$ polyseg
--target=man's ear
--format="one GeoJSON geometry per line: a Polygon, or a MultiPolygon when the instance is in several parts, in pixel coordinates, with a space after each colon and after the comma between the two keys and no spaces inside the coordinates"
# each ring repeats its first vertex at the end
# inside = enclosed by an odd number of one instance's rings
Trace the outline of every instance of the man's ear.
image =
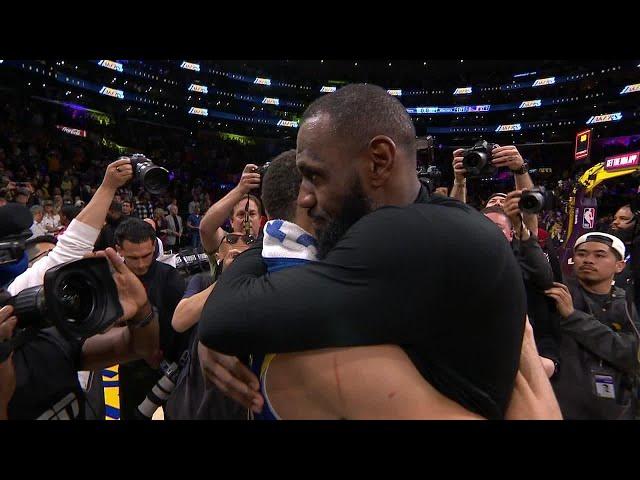
{"type": "Polygon", "coordinates": [[[621,273],[624,269],[626,265],[626,262],[623,260],[621,260],[616,262],[616,269],[615,267],[616,274],[621,273]]]}
{"type": "Polygon", "coordinates": [[[383,135],[379,135],[370,140],[368,147],[369,159],[369,173],[371,180],[371,184],[374,188],[379,187],[385,184],[391,176],[393,169],[395,165],[397,148],[394,142],[390,137],[383,135]]]}

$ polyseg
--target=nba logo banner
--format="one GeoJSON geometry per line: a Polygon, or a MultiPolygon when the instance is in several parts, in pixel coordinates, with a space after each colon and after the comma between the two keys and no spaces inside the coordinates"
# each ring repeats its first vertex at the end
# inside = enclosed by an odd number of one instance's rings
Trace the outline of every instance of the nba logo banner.
{"type": "Polygon", "coordinates": [[[584,208],[583,214],[583,218],[582,227],[585,229],[593,229],[595,224],[595,208],[584,208]]]}

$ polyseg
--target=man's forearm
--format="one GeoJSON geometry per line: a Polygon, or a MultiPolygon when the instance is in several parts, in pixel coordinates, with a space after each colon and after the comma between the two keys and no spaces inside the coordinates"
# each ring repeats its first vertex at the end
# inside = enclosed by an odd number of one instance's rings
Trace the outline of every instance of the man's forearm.
{"type": "Polygon", "coordinates": [[[199,321],[202,310],[211,292],[213,291],[215,284],[188,298],[181,300],[175,310],[172,320],[172,327],[178,332],[183,332],[187,330],[192,326],[199,321]]]}
{"type": "Polygon", "coordinates": [[[212,252],[217,246],[215,243],[215,236],[218,229],[223,225],[225,221],[230,215],[234,207],[246,194],[236,187],[229,192],[226,196],[211,206],[202,219],[199,228],[201,235],[201,239],[204,247],[207,252],[212,252]]]}
{"type": "Polygon", "coordinates": [[[524,213],[523,216],[523,221],[524,225],[528,228],[531,234],[532,235],[537,237],[538,233],[538,226],[539,226],[537,214],[528,214],[524,213]]]}
{"type": "Polygon", "coordinates": [[[462,182],[455,181],[450,194],[450,197],[454,198],[462,202],[462,203],[466,203],[466,179],[462,182]]]}
{"type": "Polygon", "coordinates": [[[113,200],[116,189],[101,185],[96,192],[91,200],[82,210],[77,216],[76,219],[81,222],[99,230],[102,228],[109,208],[113,200]]]}
{"type": "Polygon", "coordinates": [[[82,370],[98,370],[115,364],[122,363],[142,358],[148,361],[159,349],[159,326],[156,314],[154,319],[147,325],[143,327],[115,327],[103,334],[96,335],[86,340],[82,350],[82,370]]]}
{"type": "Polygon", "coordinates": [[[529,173],[519,174],[514,173],[515,185],[515,190],[530,190],[535,187],[530,176],[529,173]]]}
{"type": "Polygon", "coordinates": [[[160,335],[159,322],[157,313],[154,313],[154,317],[148,325],[141,327],[134,327],[128,326],[127,328],[130,341],[130,350],[140,357],[144,359],[148,362],[154,354],[158,352],[160,348],[160,335]]]}

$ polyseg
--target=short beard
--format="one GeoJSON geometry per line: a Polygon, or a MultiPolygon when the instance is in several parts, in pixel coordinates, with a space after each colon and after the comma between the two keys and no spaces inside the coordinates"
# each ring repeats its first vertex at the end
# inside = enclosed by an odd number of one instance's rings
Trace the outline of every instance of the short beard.
{"type": "Polygon", "coordinates": [[[634,236],[634,232],[636,228],[635,222],[630,228],[626,229],[618,229],[611,227],[608,232],[610,234],[615,236],[621,240],[624,244],[628,244],[632,242],[634,236]]]}
{"type": "Polygon", "coordinates": [[[360,180],[357,176],[352,184],[348,194],[344,197],[342,208],[335,218],[330,220],[325,227],[316,229],[318,258],[323,260],[330,251],[344,235],[354,223],[373,210],[373,206],[372,202],[365,194],[360,180]]]}

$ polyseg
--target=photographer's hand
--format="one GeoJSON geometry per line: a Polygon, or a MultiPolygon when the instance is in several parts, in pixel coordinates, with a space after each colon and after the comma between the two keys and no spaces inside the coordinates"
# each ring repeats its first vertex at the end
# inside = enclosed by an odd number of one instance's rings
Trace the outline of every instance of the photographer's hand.
{"type": "Polygon", "coordinates": [[[453,152],[453,157],[452,164],[454,172],[454,184],[451,190],[450,197],[454,198],[466,204],[466,170],[463,166],[463,155],[464,149],[458,149],[453,152]]]}
{"type": "Polygon", "coordinates": [[[120,157],[119,159],[108,165],[105,174],[103,181],[101,185],[109,189],[114,191],[123,186],[133,178],[133,169],[131,164],[131,160],[127,157],[120,157]]]}
{"type": "Polygon", "coordinates": [[[545,295],[555,300],[558,312],[560,313],[562,317],[566,319],[575,312],[571,294],[567,286],[561,283],[553,282],[554,287],[551,288],[545,291],[545,295]]]}
{"type": "MultiPolygon", "coordinates": [[[[103,181],[90,201],[81,211],[76,217],[76,221],[81,222],[94,228],[99,231],[103,226],[107,213],[117,189],[132,179],[133,175],[132,167],[128,158],[124,157],[113,162],[107,167],[103,181]]],[[[96,243],[94,238],[92,243],[96,243]]]]}
{"type": "Polygon", "coordinates": [[[530,232],[523,223],[523,215],[519,207],[519,202],[522,196],[522,190],[514,190],[508,194],[503,205],[503,209],[511,221],[514,231],[514,236],[523,241],[529,240],[530,232]]]}
{"type": "Polygon", "coordinates": [[[533,182],[528,172],[520,173],[519,171],[525,163],[523,158],[515,146],[511,145],[502,147],[498,146],[492,150],[493,165],[497,167],[508,167],[514,175],[516,189],[521,190],[531,190],[534,186],[533,182]]]}
{"type": "Polygon", "coordinates": [[[260,186],[261,178],[260,173],[254,173],[254,170],[258,168],[258,166],[254,164],[247,164],[244,169],[240,180],[236,188],[240,192],[244,195],[249,193],[260,186]]]}
{"type": "Polygon", "coordinates": [[[511,145],[506,145],[508,146],[497,147],[492,150],[492,162],[495,167],[507,167],[512,171],[516,171],[520,169],[524,163],[524,161],[521,155],[515,146],[511,145]]]}
{"type": "MultiPolygon", "coordinates": [[[[7,407],[15,391],[16,385],[15,371],[12,359],[13,352],[4,362],[0,363],[0,420],[7,420],[7,407]]],[[[5,306],[0,311],[0,342],[9,340],[12,336],[17,323],[17,318],[12,316],[13,310],[13,306],[5,306]]]]}
{"type": "Polygon", "coordinates": [[[159,349],[159,327],[156,314],[150,322],[143,325],[134,325],[146,318],[152,313],[152,308],[148,300],[146,292],[141,282],[128,268],[111,247],[104,251],[96,252],[89,256],[107,257],[114,270],[113,276],[117,289],[120,303],[123,309],[124,314],[121,320],[132,320],[126,327],[112,328],[102,334],[95,335],[87,339],[83,345],[82,358],[82,369],[87,370],[99,370],[118,363],[122,363],[138,359],[143,359],[153,368],[157,368],[161,359],[161,353],[159,349]]]}
{"type": "Polygon", "coordinates": [[[465,181],[466,170],[463,166],[463,155],[464,149],[456,149],[453,153],[453,157],[452,164],[454,172],[455,182],[460,183],[464,183],[465,181]]]}
{"type": "Polygon", "coordinates": [[[104,251],[96,252],[96,256],[107,257],[114,270],[113,274],[113,278],[116,284],[120,302],[124,312],[122,320],[127,320],[131,319],[135,316],[145,316],[151,309],[146,290],[136,275],[131,272],[113,248],[108,248],[104,251]]]}

